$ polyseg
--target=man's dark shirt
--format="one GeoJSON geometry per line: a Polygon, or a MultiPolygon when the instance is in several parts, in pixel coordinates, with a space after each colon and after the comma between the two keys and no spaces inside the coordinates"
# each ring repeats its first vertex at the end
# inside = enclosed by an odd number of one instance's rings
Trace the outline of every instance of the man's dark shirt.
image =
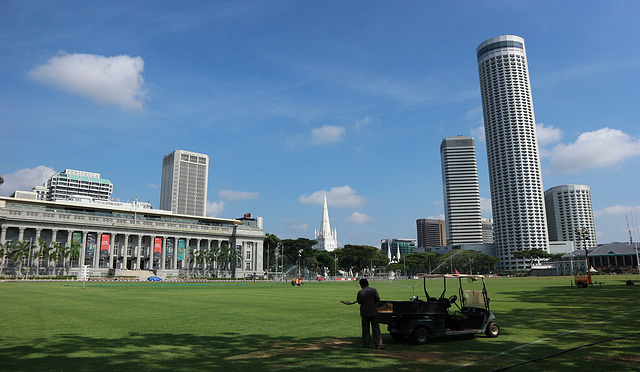
{"type": "Polygon", "coordinates": [[[375,288],[369,287],[365,287],[358,292],[357,297],[357,301],[360,305],[360,313],[361,317],[376,316],[378,315],[377,304],[380,300],[379,294],[375,288]]]}

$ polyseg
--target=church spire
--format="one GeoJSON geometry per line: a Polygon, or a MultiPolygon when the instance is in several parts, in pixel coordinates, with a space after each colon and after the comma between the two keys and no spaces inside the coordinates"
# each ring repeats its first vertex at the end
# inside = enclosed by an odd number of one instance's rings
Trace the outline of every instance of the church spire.
{"type": "Polygon", "coordinates": [[[324,195],[324,200],[322,216],[321,224],[320,228],[321,234],[325,237],[329,237],[331,236],[331,232],[330,223],[327,204],[326,193],[324,195]]]}
{"type": "Polygon", "coordinates": [[[327,202],[326,193],[324,194],[323,209],[320,230],[315,232],[315,240],[317,241],[317,245],[314,248],[321,250],[330,251],[334,251],[337,247],[337,230],[331,231],[328,209],[327,202]]]}

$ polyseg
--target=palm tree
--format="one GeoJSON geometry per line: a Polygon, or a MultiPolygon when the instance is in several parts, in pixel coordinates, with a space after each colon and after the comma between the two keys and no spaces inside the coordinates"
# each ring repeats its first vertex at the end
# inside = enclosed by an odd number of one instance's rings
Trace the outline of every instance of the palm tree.
{"type": "MultiPolygon", "coordinates": [[[[22,262],[25,257],[29,258],[31,254],[31,251],[34,245],[31,241],[19,241],[14,247],[10,255],[12,263],[19,262],[19,268],[17,272],[18,278],[21,273],[22,269],[22,262]]],[[[25,279],[28,274],[28,270],[26,275],[25,273],[25,279]]],[[[29,262],[26,263],[29,265],[29,262]]]]}
{"type": "MultiPolygon", "coordinates": [[[[70,250],[70,254],[69,254],[71,259],[69,263],[70,265],[70,267],[73,260],[74,259],[79,259],[80,255],[81,244],[80,244],[76,242],[72,242],[71,245],[70,250]]],[[[79,265],[85,264],[83,263],[79,263],[79,265]]]]}
{"type": "Polygon", "coordinates": [[[72,248],[66,245],[62,245],[58,243],[54,243],[54,245],[57,251],[56,255],[58,262],[62,261],[61,267],[62,265],[64,271],[65,268],[66,270],[67,264],[67,258],[69,258],[72,248]]]}
{"type": "Polygon", "coordinates": [[[219,277],[219,271],[220,257],[221,251],[220,247],[216,245],[210,248],[210,253],[215,269],[215,277],[219,277]]]}
{"type": "Polygon", "coordinates": [[[226,271],[229,269],[229,262],[230,256],[229,258],[230,251],[229,253],[228,245],[223,244],[219,249],[218,257],[221,273],[224,277],[226,271]]]}
{"type": "Polygon", "coordinates": [[[210,277],[210,275],[212,270],[212,263],[215,262],[215,258],[212,253],[211,249],[207,249],[202,252],[203,256],[203,261],[207,268],[207,272],[208,272],[210,277]]]}
{"type": "Polygon", "coordinates": [[[225,250],[225,256],[229,265],[229,269],[231,272],[230,274],[232,278],[235,277],[237,265],[237,261],[239,257],[240,253],[236,248],[230,245],[226,245],[226,248],[222,248],[225,250]]]}
{"type": "Polygon", "coordinates": [[[44,260],[46,264],[47,272],[49,272],[51,266],[50,264],[53,259],[55,261],[56,254],[56,250],[53,245],[53,243],[49,244],[44,240],[42,238],[38,238],[38,242],[40,257],[44,260]]]}
{"type": "Polygon", "coordinates": [[[63,247],[60,243],[56,242],[51,242],[52,251],[51,254],[51,259],[53,263],[53,273],[54,277],[57,273],[56,272],[56,268],[60,266],[60,259],[64,257],[62,255],[63,251],[63,247]]]}
{"type": "Polygon", "coordinates": [[[204,256],[202,251],[198,249],[198,250],[191,248],[189,258],[189,263],[193,265],[194,271],[199,265],[202,270],[202,265],[204,260],[204,256]]]}
{"type": "Polygon", "coordinates": [[[5,257],[7,257],[11,252],[14,248],[11,242],[10,241],[8,242],[3,243],[5,244],[0,243],[0,276],[2,275],[5,257]]]}

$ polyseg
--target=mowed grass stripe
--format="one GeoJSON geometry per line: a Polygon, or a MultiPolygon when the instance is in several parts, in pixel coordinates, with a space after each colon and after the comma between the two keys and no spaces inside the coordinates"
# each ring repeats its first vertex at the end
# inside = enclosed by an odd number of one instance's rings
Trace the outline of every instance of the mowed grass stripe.
{"type": "MultiPolygon", "coordinates": [[[[328,370],[332,369],[417,370],[429,366],[429,370],[442,371],[476,363],[463,369],[483,371],[506,366],[588,343],[637,332],[640,327],[637,311],[640,307],[639,287],[624,287],[625,276],[598,277],[603,287],[580,289],[569,287],[570,278],[487,278],[491,306],[504,333],[496,339],[481,337],[434,341],[421,347],[392,340],[383,327],[386,351],[361,349],[358,306],[343,306],[339,300],[354,300],[359,287],[355,282],[309,282],[298,288],[286,283],[254,282],[239,286],[205,283],[201,285],[169,285],[165,283],[120,283],[88,286],[84,289],[60,282],[0,282],[0,312],[6,320],[0,324],[0,356],[4,370],[191,370],[214,369],[237,370],[328,370]]],[[[633,370],[639,354],[637,337],[577,350],[548,360],[528,364],[520,370],[597,369],[633,370]]],[[[421,282],[416,280],[372,282],[385,300],[408,300],[411,295],[424,296],[421,282]]],[[[440,282],[428,281],[429,294],[439,296],[443,289],[440,282]]],[[[458,283],[449,282],[446,295],[456,294],[458,283]]],[[[472,287],[479,283],[463,283],[472,287]]]]}

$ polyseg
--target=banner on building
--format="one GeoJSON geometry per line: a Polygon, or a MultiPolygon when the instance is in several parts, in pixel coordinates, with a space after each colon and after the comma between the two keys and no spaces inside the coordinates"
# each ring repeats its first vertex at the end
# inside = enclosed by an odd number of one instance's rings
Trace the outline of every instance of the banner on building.
{"type": "Polygon", "coordinates": [[[72,245],[80,247],[82,246],[82,233],[80,232],[73,232],[72,237],[72,245]]]}
{"type": "Polygon", "coordinates": [[[167,238],[166,243],[166,258],[167,260],[171,260],[173,256],[174,244],[174,238],[167,238]]]}
{"type": "Polygon", "coordinates": [[[110,245],[110,234],[102,234],[101,236],[100,251],[100,257],[107,258],[109,257],[110,245]]]}
{"type": "Polygon", "coordinates": [[[162,237],[155,237],[154,240],[154,260],[160,260],[162,248],[162,237]]]}
{"type": "Polygon", "coordinates": [[[88,258],[90,258],[94,257],[95,247],[96,249],[97,234],[95,233],[88,233],[87,236],[86,251],[86,255],[84,255],[88,258]]]}
{"type": "Polygon", "coordinates": [[[177,251],[177,259],[180,260],[184,260],[184,253],[186,246],[186,241],[184,238],[180,238],[179,240],[178,238],[177,251]]]}

